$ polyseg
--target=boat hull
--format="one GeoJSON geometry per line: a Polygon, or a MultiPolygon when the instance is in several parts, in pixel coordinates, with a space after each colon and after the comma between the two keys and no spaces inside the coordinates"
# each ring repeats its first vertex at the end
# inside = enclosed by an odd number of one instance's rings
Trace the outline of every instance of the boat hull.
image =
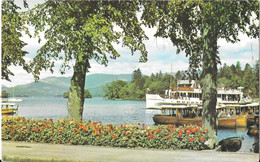
{"type": "Polygon", "coordinates": [[[178,118],[175,116],[166,116],[158,115],[154,115],[153,119],[156,125],[157,124],[175,124],[179,125],[188,124],[198,124],[202,122],[202,118],[201,117],[195,118],[178,118]]]}
{"type": "Polygon", "coordinates": [[[237,127],[247,127],[247,115],[238,115],[237,118],[237,127]]]}
{"type": "Polygon", "coordinates": [[[2,109],[1,112],[2,115],[11,115],[16,113],[16,109],[2,109]]]}
{"type": "Polygon", "coordinates": [[[219,142],[219,145],[221,145],[221,151],[227,151],[234,152],[239,151],[242,145],[242,142],[240,138],[238,137],[232,137],[224,139],[219,142]]]}
{"type": "Polygon", "coordinates": [[[237,118],[235,117],[231,117],[229,118],[218,118],[218,128],[236,128],[236,127],[237,123],[236,125],[237,118]]]}

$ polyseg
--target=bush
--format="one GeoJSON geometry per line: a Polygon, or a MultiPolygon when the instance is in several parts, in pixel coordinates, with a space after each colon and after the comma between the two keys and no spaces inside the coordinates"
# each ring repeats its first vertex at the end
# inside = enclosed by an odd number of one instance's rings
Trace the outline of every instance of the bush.
{"type": "Polygon", "coordinates": [[[104,125],[100,122],[90,122],[92,121],[84,122],[83,121],[77,122],[72,120],[64,119],[58,120],[54,123],[52,119],[37,120],[33,119],[27,119],[23,117],[7,117],[2,119],[2,140],[37,142],[45,143],[62,144],[85,145],[103,146],[126,147],[140,147],[145,148],[168,149],[185,149],[198,150],[207,149],[207,147],[204,143],[208,140],[208,133],[201,124],[197,125],[187,125],[176,127],[173,125],[163,125],[147,127],[144,123],[142,124],[138,123],[133,125],[129,124],[121,124],[120,126],[111,124],[104,125]]]}

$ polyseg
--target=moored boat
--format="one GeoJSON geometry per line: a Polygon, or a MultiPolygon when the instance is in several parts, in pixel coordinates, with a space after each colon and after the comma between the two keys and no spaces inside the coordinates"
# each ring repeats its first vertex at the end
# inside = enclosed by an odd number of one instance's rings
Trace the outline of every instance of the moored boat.
{"type": "Polygon", "coordinates": [[[4,115],[10,115],[14,114],[18,112],[18,106],[14,103],[1,103],[1,114],[4,115]]]}
{"type": "Polygon", "coordinates": [[[231,137],[224,139],[219,142],[219,144],[221,147],[221,151],[225,151],[234,152],[239,151],[242,145],[242,140],[238,137],[231,137]]]}
{"type": "Polygon", "coordinates": [[[195,107],[191,106],[190,107],[184,106],[172,106],[166,105],[161,107],[161,114],[157,114],[153,116],[153,121],[154,119],[155,124],[174,124],[178,125],[189,124],[198,124],[202,122],[202,116],[201,118],[202,109],[200,108],[195,107]]]}

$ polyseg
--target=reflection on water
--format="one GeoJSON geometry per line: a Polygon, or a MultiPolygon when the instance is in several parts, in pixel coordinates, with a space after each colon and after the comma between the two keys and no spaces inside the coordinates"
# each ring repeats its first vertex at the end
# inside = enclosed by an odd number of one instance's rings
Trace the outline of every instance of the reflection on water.
{"type": "MultiPolygon", "coordinates": [[[[161,112],[157,110],[146,110],[145,101],[120,101],[106,100],[102,98],[97,97],[95,98],[85,100],[83,115],[83,120],[87,121],[89,120],[96,121],[100,121],[104,124],[115,124],[119,125],[125,122],[131,124],[135,124],[139,122],[150,126],[154,124],[152,116],[161,112]]],[[[23,116],[27,118],[34,118],[38,119],[51,118],[55,120],[67,117],[67,109],[66,105],[68,100],[61,97],[25,97],[22,102],[18,103],[19,107],[18,115],[23,116]]],[[[240,152],[250,152],[250,147],[251,149],[253,144],[257,137],[251,137],[247,135],[247,128],[240,128],[236,129],[218,129],[218,137],[220,141],[224,138],[236,136],[243,137],[242,146],[240,152]]]]}

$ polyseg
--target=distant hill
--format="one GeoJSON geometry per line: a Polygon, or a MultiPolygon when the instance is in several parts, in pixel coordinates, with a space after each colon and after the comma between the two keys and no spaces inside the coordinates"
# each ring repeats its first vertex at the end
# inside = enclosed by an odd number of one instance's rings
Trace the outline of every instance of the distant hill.
{"type": "MultiPolygon", "coordinates": [[[[39,82],[33,82],[28,84],[15,86],[15,96],[54,96],[63,95],[64,92],[69,90],[70,86],[71,77],[50,77],[43,79],[39,80],[39,82]]],[[[93,97],[98,96],[103,96],[103,86],[107,83],[116,80],[123,80],[129,82],[130,82],[132,78],[132,74],[121,74],[117,75],[113,74],[92,74],[86,76],[85,85],[85,89],[88,89],[93,97]]],[[[12,96],[13,91],[13,87],[9,87],[9,88],[2,85],[2,90],[6,90],[10,97],[11,96],[12,96]]]]}

